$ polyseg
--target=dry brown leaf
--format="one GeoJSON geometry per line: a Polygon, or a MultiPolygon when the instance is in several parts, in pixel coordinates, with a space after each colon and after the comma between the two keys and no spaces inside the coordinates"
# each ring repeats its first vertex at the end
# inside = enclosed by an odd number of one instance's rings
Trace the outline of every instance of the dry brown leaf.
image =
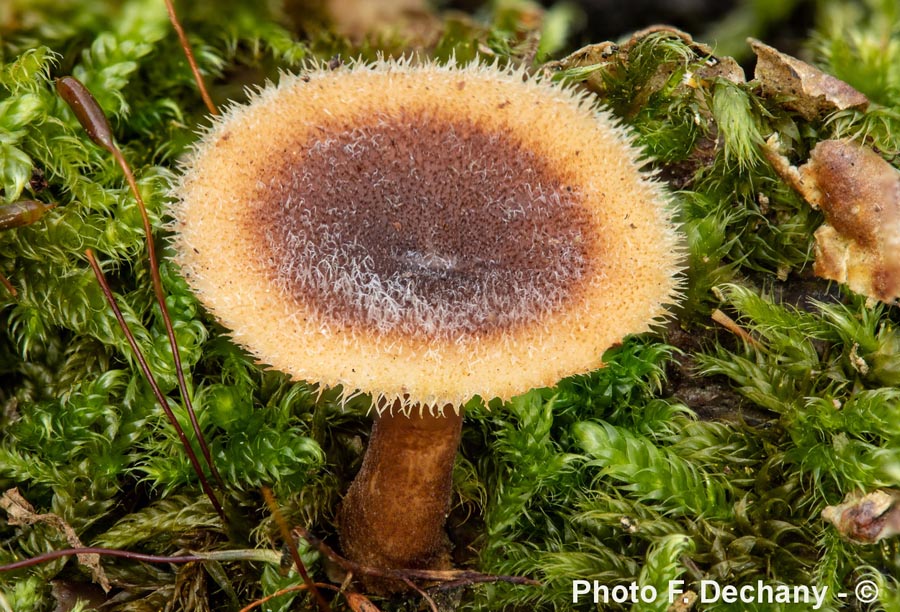
{"type": "MultiPolygon", "coordinates": [[[[13,488],[6,491],[0,498],[0,507],[8,513],[8,524],[13,525],[32,525],[40,523],[46,524],[63,534],[69,545],[74,548],[83,548],[84,546],[71,526],[63,519],[54,513],[37,514],[29,502],[19,493],[17,488],[13,488]]],[[[79,563],[90,569],[94,579],[107,593],[111,587],[107,577],[100,564],[100,556],[96,554],[78,554],[77,558],[79,563]]]]}
{"type": "Polygon", "coordinates": [[[832,111],[853,108],[865,109],[869,103],[868,98],[846,83],[800,60],[779,51],[751,37],[748,42],[757,56],[757,63],[754,77],[759,82],[764,96],[777,96],[784,97],[783,106],[796,111],[807,120],[819,118],[832,111]]]}
{"type": "Polygon", "coordinates": [[[779,153],[777,139],[771,138],[764,148],[764,153],[778,174],[788,182],[814,207],[823,210],[827,221],[816,232],[816,257],[814,272],[820,277],[846,284],[853,290],[874,299],[890,303],[900,298],[900,173],[873,150],[850,140],[829,140],[820,142],[811,152],[809,161],[798,169],[779,153]]]}
{"type": "MultiPolygon", "coordinates": [[[[693,180],[699,168],[709,165],[716,156],[721,144],[709,104],[712,84],[719,78],[735,83],[745,83],[744,69],[732,58],[715,56],[712,47],[695,41],[689,34],[670,26],[655,25],[636,32],[626,41],[620,44],[608,41],[586,46],[564,58],[544,65],[543,72],[548,77],[560,71],[582,68],[587,71],[583,86],[602,96],[607,94],[607,74],[615,77],[628,68],[632,52],[639,43],[651,36],[678,39],[691,49],[700,62],[692,63],[692,71],[685,73],[676,87],[678,93],[693,95],[696,101],[697,115],[695,120],[709,126],[710,130],[699,138],[689,156],[680,162],[669,164],[662,170],[664,179],[675,189],[686,189],[693,180]]],[[[629,107],[616,109],[627,116],[637,114],[647,103],[650,97],[668,85],[673,73],[683,67],[679,62],[661,63],[629,102],[629,107]]]]}
{"type": "Polygon", "coordinates": [[[811,152],[810,161],[799,170],[809,203],[825,212],[827,223],[816,231],[816,254],[815,273],[821,277],[845,283],[853,290],[884,302],[890,302],[900,297],[900,173],[871,149],[847,140],[821,141],[811,152]]]}
{"type": "Polygon", "coordinates": [[[358,593],[350,591],[345,591],[344,596],[347,603],[353,612],[380,612],[379,608],[372,603],[368,598],[358,593]]]}
{"type": "Polygon", "coordinates": [[[822,512],[822,517],[834,525],[842,536],[859,543],[872,544],[889,537],[900,534],[900,492],[892,490],[877,490],[866,495],[854,494],[849,495],[842,504],[826,507],[822,512]]]}
{"type": "Polygon", "coordinates": [[[689,590],[682,595],[671,605],[667,608],[667,612],[688,612],[693,609],[693,607],[699,597],[696,592],[689,590]]]}

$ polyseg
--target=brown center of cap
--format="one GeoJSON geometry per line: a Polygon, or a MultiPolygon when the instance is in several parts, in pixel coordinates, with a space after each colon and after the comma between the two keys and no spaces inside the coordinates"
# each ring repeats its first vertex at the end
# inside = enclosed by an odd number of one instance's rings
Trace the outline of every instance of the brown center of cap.
{"type": "Polygon", "coordinates": [[[590,256],[592,219],[581,203],[581,193],[562,179],[563,174],[504,133],[489,132],[463,118],[450,119],[421,112],[402,116],[373,116],[319,128],[315,139],[297,143],[292,155],[271,165],[272,176],[261,182],[252,222],[271,278],[283,291],[334,324],[416,336],[449,338],[493,333],[530,322],[562,305],[595,263],[590,256]]]}

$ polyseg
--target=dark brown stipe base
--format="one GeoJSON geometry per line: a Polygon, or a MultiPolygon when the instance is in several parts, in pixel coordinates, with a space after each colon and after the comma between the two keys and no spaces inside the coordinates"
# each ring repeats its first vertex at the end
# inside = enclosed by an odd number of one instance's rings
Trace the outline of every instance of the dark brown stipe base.
{"type": "MultiPolygon", "coordinates": [[[[362,466],[343,501],[339,516],[341,546],[346,556],[359,564],[386,569],[450,569],[450,542],[443,528],[451,500],[453,464],[461,436],[462,414],[447,408],[442,416],[434,416],[425,411],[422,417],[385,414],[376,418],[362,466]]],[[[398,584],[382,581],[366,586],[378,590],[397,590],[398,584]]]]}

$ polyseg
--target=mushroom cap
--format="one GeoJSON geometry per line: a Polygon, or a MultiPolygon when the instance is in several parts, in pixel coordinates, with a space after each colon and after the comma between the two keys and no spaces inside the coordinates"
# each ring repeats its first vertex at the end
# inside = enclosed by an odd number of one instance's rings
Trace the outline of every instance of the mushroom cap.
{"type": "Polygon", "coordinates": [[[361,391],[384,400],[375,405],[456,407],[475,396],[505,398],[601,367],[601,353],[630,333],[644,332],[677,298],[681,240],[669,214],[666,191],[645,171],[628,132],[576,91],[516,71],[477,64],[462,66],[381,62],[287,76],[256,93],[249,104],[230,108],[201,139],[185,165],[172,210],[176,261],[200,299],[242,345],[264,363],[299,380],[343,388],[345,397],[361,391]]]}

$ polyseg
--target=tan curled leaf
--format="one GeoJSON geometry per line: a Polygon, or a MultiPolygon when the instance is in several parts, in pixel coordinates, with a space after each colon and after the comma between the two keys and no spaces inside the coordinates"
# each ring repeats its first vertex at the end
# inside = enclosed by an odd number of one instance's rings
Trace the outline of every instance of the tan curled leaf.
{"type": "Polygon", "coordinates": [[[900,173],[871,149],[848,140],[821,141],[811,152],[809,162],[800,168],[801,181],[808,186],[809,202],[824,212],[827,223],[816,231],[816,254],[815,273],[821,277],[845,283],[853,290],[884,302],[890,302],[900,297],[900,173]]]}
{"type": "MultiPolygon", "coordinates": [[[[74,548],[83,548],[84,546],[71,526],[59,516],[52,513],[38,514],[27,500],[19,493],[17,488],[13,488],[6,491],[0,498],[0,507],[8,513],[8,524],[13,525],[32,525],[43,523],[63,534],[68,544],[74,548]]],[[[77,554],[79,563],[90,569],[94,579],[107,593],[112,587],[100,564],[100,556],[96,554],[77,554]]]]}
{"type": "Polygon", "coordinates": [[[380,610],[366,597],[358,593],[350,591],[345,591],[344,595],[346,602],[353,612],[380,612],[380,610]]]}
{"type": "Polygon", "coordinates": [[[677,600],[668,607],[666,612],[690,612],[699,598],[698,594],[693,591],[689,590],[679,596],[677,600]]]}
{"type": "Polygon", "coordinates": [[[809,161],[798,169],[778,152],[777,140],[770,138],[763,150],[776,172],[796,189],[812,206],[823,211],[827,221],[816,232],[816,257],[814,272],[820,277],[846,284],[853,290],[874,299],[890,303],[900,298],[900,173],[873,150],[851,140],[830,140],[819,142],[811,152],[809,161]]]}
{"type": "Polygon", "coordinates": [[[822,512],[822,518],[833,524],[841,535],[855,542],[870,544],[900,534],[900,492],[892,490],[878,490],[867,494],[850,494],[842,504],[826,507],[822,512]]]}
{"type": "Polygon", "coordinates": [[[853,108],[865,109],[870,101],[861,93],[848,84],[803,61],[781,52],[751,37],[748,42],[757,56],[757,63],[754,77],[759,82],[764,96],[776,96],[784,98],[784,106],[797,112],[807,120],[819,118],[832,111],[853,108]]]}

